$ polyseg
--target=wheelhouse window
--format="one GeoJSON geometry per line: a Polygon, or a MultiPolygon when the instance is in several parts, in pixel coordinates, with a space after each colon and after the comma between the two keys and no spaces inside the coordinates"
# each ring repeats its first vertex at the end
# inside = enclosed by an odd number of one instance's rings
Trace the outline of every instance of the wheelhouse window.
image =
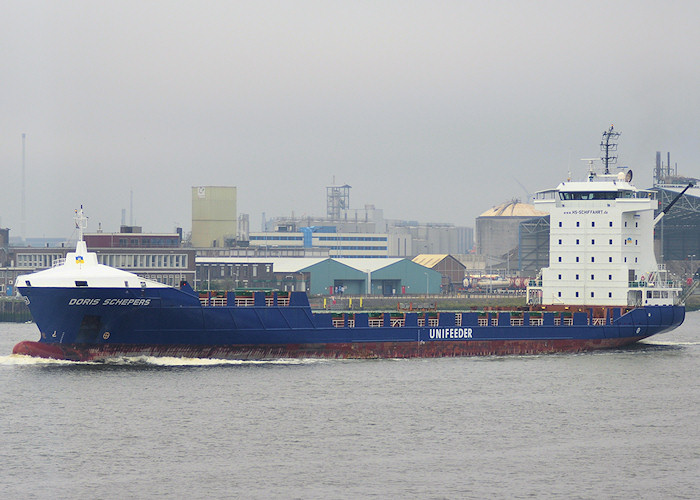
{"type": "MultiPolygon", "coordinates": [[[[560,200],[613,200],[624,197],[632,197],[625,194],[628,192],[621,192],[614,191],[610,192],[560,192],[560,200]]],[[[629,192],[630,196],[633,192],[629,192]]]]}

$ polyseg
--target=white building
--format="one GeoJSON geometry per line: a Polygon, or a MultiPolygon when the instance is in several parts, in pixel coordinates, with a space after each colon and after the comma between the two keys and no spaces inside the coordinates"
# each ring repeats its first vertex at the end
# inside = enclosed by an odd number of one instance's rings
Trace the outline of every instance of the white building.
{"type": "Polygon", "coordinates": [[[250,246],[271,248],[280,247],[327,249],[330,257],[364,258],[381,257],[385,258],[389,256],[388,238],[387,234],[377,233],[345,233],[329,232],[322,230],[317,231],[315,227],[302,227],[301,231],[279,232],[250,232],[250,246]]]}

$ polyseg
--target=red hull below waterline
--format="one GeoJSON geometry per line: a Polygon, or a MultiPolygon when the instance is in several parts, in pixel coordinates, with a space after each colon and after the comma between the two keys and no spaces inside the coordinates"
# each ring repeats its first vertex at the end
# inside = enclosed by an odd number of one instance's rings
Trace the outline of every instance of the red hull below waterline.
{"type": "Polygon", "coordinates": [[[257,345],[198,346],[186,345],[116,344],[81,345],[77,344],[51,344],[29,341],[20,342],[13,348],[13,354],[26,355],[36,357],[78,361],[92,361],[113,358],[146,356],[165,357],[252,360],[263,360],[291,358],[366,359],[389,358],[424,358],[505,355],[524,355],[573,352],[615,348],[631,344],[645,337],[629,337],[610,339],[585,339],[513,340],[422,342],[394,342],[272,345],[267,346],[257,345]]]}

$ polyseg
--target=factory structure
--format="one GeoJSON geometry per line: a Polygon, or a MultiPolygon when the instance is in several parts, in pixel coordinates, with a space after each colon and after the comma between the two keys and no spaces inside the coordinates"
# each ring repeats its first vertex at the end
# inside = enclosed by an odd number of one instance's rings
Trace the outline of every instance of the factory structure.
{"type": "MultiPolygon", "coordinates": [[[[182,281],[193,283],[200,289],[275,289],[323,295],[392,295],[458,293],[474,287],[521,287],[542,268],[549,265],[549,216],[518,200],[511,200],[486,210],[476,218],[475,228],[450,224],[386,219],[382,209],[369,204],[357,209],[351,206],[350,185],[326,186],[326,214],[317,216],[263,218],[261,231],[250,231],[249,216],[238,212],[236,186],[196,186],[191,188],[192,232],[188,238],[180,229],[172,233],[143,233],[141,227],[124,225],[124,215],[119,232],[107,233],[100,230],[84,234],[88,247],[97,253],[100,263],[128,270],[145,277],[175,286],[182,281]]],[[[697,179],[679,175],[677,166],[671,166],[670,153],[663,162],[661,153],[657,153],[652,190],[659,200],[659,211],[668,206],[691,182],[696,186],[687,189],[656,227],[655,239],[657,259],[680,277],[700,277],[700,189],[697,179]]],[[[14,295],[14,278],[18,275],[51,267],[74,248],[70,243],[13,246],[10,241],[10,229],[0,227],[0,295],[14,295]]]]}
{"type": "Polygon", "coordinates": [[[350,208],[350,185],[335,185],[326,187],[326,212],[325,216],[279,217],[263,220],[261,232],[250,232],[248,215],[242,214],[238,221],[235,220],[235,188],[228,188],[227,203],[210,203],[208,193],[217,188],[209,187],[192,187],[192,245],[197,248],[226,248],[225,252],[213,252],[218,256],[303,256],[316,257],[325,255],[334,258],[376,258],[399,257],[411,258],[421,253],[442,254],[468,254],[473,246],[473,228],[443,223],[421,223],[414,221],[384,219],[383,210],[369,204],[359,209],[350,208]]]}
{"type": "Polygon", "coordinates": [[[292,291],[306,291],[312,294],[369,294],[392,295],[439,293],[453,291],[462,285],[465,266],[452,255],[467,256],[473,246],[473,230],[469,227],[460,227],[450,224],[385,219],[383,211],[370,204],[356,210],[350,206],[350,185],[334,185],[326,187],[326,214],[322,216],[285,217],[263,218],[261,232],[250,231],[248,215],[242,213],[235,225],[230,205],[236,194],[229,191],[229,205],[212,206],[205,200],[214,187],[192,187],[192,206],[193,220],[191,242],[197,251],[196,282],[203,287],[274,289],[292,291]],[[451,262],[452,271],[444,274],[438,269],[413,258],[422,254],[441,255],[440,263],[451,262]],[[229,223],[215,226],[221,220],[229,223]]]}
{"type": "Polygon", "coordinates": [[[661,219],[655,231],[656,251],[659,260],[665,262],[670,270],[679,275],[693,275],[698,277],[698,262],[700,262],[700,179],[679,175],[677,166],[671,166],[670,153],[667,153],[667,163],[663,163],[660,152],[657,152],[654,173],[654,184],[652,189],[657,193],[660,209],[669,205],[689,184],[694,184],[678,200],[673,206],[672,210],[661,219]]]}

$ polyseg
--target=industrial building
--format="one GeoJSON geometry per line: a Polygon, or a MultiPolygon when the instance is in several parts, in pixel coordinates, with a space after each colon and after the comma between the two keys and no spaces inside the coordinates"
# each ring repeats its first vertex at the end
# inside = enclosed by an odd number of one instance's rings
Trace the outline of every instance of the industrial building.
{"type": "Polygon", "coordinates": [[[178,228],[177,233],[143,233],[141,226],[128,226],[122,225],[119,232],[115,233],[107,233],[100,231],[93,233],[84,233],[84,239],[88,248],[179,248],[182,244],[182,229],[178,228]]]}
{"type": "Polygon", "coordinates": [[[231,244],[236,238],[238,225],[237,208],[237,192],[236,187],[228,186],[199,186],[192,188],[192,246],[197,247],[221,247],[228,246],[227,241],[231,244]]]}
{"type": "Polygon", "coordinates": [[[333,295],[337,294],[356,295],[370,294],[374,295],[437,294],[441,292],[442,277],[440,273],[403,258],[372,259],[352,258],[325,259],[303,258],[275,258],[259,259],[228,257],[198,257],[196,265],[197,271],[197,286],[201,289],[274,289],[286,291],[306,291],[313,295],[333,295]]]}
{"type": "Polygon", "coordinates": [[[445,293],[453,293],[462,287],[465,276],[466,266],[453,256],[445,254],[422,254],[414,257],[413,262],[434,270],[440,273],[442,277],[441,290],[445,293]]]}

